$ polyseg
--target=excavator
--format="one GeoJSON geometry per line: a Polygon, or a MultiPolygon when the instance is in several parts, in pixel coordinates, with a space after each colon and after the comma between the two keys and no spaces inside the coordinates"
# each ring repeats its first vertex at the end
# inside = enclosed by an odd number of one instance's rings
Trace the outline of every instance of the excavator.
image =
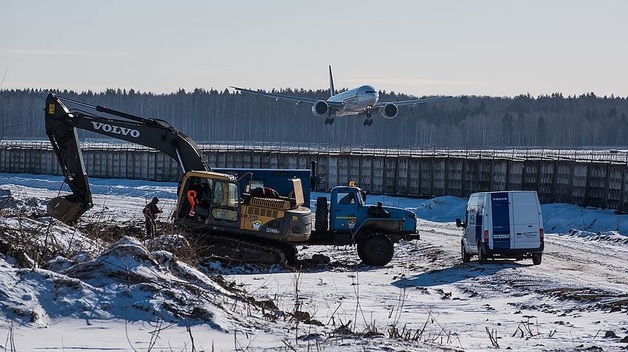
{"type": "Polygon", "coordinates": [[[81,215],[94,206],[76,130],[81,129],[157,149],[175,159],[183,172],[178,187],[178,201],[173,216],[175,226],[183,229],[192,236],[201,256],[248,262],[271,264],[295,261],[297,253],[295,245],[309,240],[312,233],[313,212],[304,205],[303,187],[299,178],[285,180],[292,184],[292,190],[287,197],[265,189],[241,189],[239,180],[232,174],[214,172],[208,165],[202,152],[192,139],[176,129],[165,120],[141,117],[100,106],[95,106],[49,93],[46,98],[45,115],[46,132],[72,194],[56,197],[48,203],[47,210],[50,216],[69,224],[76,223],[81,215]],[[63,101],[108,115],[117,117],[102,116],[80,109],[69,109],[63,101]]]}

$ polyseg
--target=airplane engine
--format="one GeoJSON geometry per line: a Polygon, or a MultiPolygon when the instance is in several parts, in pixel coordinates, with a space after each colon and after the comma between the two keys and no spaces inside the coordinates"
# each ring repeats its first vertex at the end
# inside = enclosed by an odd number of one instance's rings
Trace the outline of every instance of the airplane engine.
{"type": "Polygon", "coordinates": [[[398,113],[398,106],[393,103],[389,103],[385,105],[384,105],[383,109],[381,113],[384,118],[388,119],[392,119],[396,117],[398,113]]]}
{"type": "Polygon", "coordinates": [[[327,114],[329,110],[329,106],[326,101],[321,100],[317,100],[312,107],[312,113],[317,116],[322,116],[327,114]]]}

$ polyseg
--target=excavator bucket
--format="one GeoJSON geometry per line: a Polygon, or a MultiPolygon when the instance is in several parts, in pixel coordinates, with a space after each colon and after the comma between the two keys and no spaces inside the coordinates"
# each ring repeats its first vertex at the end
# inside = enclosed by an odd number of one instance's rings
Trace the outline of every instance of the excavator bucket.
{"type": "Polygon", "coordinates": [[[81,202],[71,200],[68,196],[60,196],[62,197],[57,197],[50,200],[47,206],[47,214],[59,220],[64,223],[71,225],[75,224],[78,220],[82,214],[89,210],[89,207],[85,207],[81,202]]]}

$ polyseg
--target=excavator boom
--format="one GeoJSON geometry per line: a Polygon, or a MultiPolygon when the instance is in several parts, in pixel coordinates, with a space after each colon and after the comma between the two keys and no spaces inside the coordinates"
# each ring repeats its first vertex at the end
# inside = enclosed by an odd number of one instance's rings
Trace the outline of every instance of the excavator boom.
{"type": "Polygon", "coordinates": [[[165,153],[177,161],[184,173],[191,170],[200,171],[211,171],[201,151],[193,140],[163,120],[157,119],[148,119],[117,111],[100,106],[93,106],[67,98],[63,99],[92,109],[96,111],[125,118],[126,120],[98,116],[79,110],[70,110],[55,94],[48,94],[46,99],[45,116],[46,131],[65,177],[65,181],[72,191],[71,195],[56,198],[49,202],[48,209],[49,214],[67,223],[73,223],[86,211],[92,207],[92,197],[77,135],[76,130],[78,128],[154,148],[165,153]]]}

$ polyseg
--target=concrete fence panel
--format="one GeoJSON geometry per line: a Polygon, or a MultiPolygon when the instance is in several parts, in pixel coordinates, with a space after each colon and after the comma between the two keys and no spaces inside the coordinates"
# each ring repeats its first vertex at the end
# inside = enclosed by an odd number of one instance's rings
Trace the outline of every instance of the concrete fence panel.
{"type": "MultiPolygon", "coordinates": [[[[322,180],[319,190],[327,191],[337,185],[345,185],[352,180],[371,193],[423,197],[450,195],[465,197],[474,192],[496,190],[537,190],[542,203],[556,202],[615,209],[621,212],[628,211],[628,167],[626,162],[618,162],[617,158],[605,160],[592,160],[592,153],[573,153],[574,158],[551,158],[534,155],[510,155],[478,151],[462,153],[435,151],[405,151],[385,150],[366,153],[361,150],[356,151],[312,149],[284,150],[270,147],[266,148],[213,148],[203,152],[211,167],[309,169],[311,160],[317,161],[317,168],[322,180]],[[588,156],[584,159],[576,159],[578,155],[588,156]]],[[[164,181],[178,181],[182,173],[176,161],[164,154],[148,148],[114,147],[105,144],[83,147],[83,158],[89,177],[137,179],[164,181]]],[[[61,171],[55,155],[49,145],[41,144],[0,143],[0,172],[61,175],[61,171]]]]}

